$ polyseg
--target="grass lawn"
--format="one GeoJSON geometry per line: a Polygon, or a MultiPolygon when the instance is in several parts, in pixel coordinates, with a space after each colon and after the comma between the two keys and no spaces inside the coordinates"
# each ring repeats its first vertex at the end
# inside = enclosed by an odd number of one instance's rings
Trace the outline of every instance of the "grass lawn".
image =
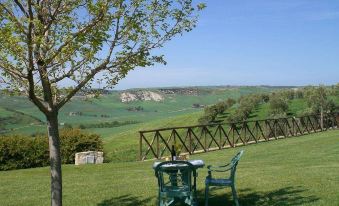
{"type": "MultiPolygon", "coordinates": [[[[277,205],[282,206],[293,205],[312,205],[335,206],[339,205],[339,130],[320,133],[284,139],[237,148],[191,156],[191,159],[203,159],[206,164],[223,164],[242,148],[246,151],[239,164],[237,174],[237,186],[241,205],[256,206],[268,206],[277,205]]],[[[74,206],[79,205],[109,206],[156,205],[157,184],[152,168],[153,161],[143,162],[111,163],[107,164],[79,166],[67,165],[63,166],[64,205],[74,206]]],[[[0,206],[6,206],[12,205],[39,206],[49,205],[49,167],[0,172],[0,206]]],[[[210,201],[211,206],[232,205],[230,189],[213,189],[210,201]]],[[[199,205],[203,205],[203,193],[204,187],[203,183],[207,172],[206,168],[199,169],[198,186],[199,205]]]]}

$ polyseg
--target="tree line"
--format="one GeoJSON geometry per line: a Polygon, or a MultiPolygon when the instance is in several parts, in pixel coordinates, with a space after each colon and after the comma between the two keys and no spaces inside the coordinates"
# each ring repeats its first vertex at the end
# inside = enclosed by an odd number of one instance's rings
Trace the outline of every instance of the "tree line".
{"type": "Polygon", "coordinates": [[[339,111],[338,106],[334,99],[339,97],[339,84],[328,87],[320,85],[321,86],[309,86],[301,88],[287,89],[277,91],[267,94],[253,94],[243,95],[237,100],[230,98],[224,101],[219,102],[213,105],[205,107],[203,116],[198,119],[200,124],[207,124],[215,122],[218,115],[226,115],[224,112],[228,109],[232,108],[233,110],[227,116],[226,121],[231,122],[239,122],[248,120],[255,109],[262,104],[268,104],[268,118],[277,118],[286,117],[291,115],[306,116],[304,115],[319,114],[330,113],[339,111]],[[295,114],[289,113],[289,102],[295,99],[303,99],[306,103],[306,108],[303,108],[295,114]]]}

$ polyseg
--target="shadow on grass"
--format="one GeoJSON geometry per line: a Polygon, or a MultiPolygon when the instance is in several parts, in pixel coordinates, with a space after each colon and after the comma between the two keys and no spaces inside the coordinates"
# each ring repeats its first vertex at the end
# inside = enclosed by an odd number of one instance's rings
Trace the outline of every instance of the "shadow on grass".
{"type": "MultiPolygon", "coordinates": [[[[287,187],[279,189],[273,191],[263,192],[258,192],[248,189],[239,190],[240,195],[239,196],[239,202],[241,206],[292,206],[303,205],[309,203],[315,202],[319,200],[319,198],[313,195],[307,196],[306,197],[303,193],[307,191],[301,187],[287,187]]],[[[213,206],[234,205],[230,189],[222,188],[213,188],[212,193],[209,197],[209,205],[213,206]],[[213,191],[218,192],[218,195],[213,195],[213,191]]],[[[205,196],[203,191],[198,192],[199,201],[199,205],[204,205],[204,199],[200,198],[205,196]]]]}
{"type": "Polygon", "coordinates": [[[141,198],[136,196],[130,195],[124,195],[122,196],[116,197],[102,201],[101,203],[97,204],[97,206],[129,206],[146,205],[150,205],[155,204],[155,202],[154,200],[152,201],[153,198],[141,198]]]}
{"type": "MultiPolygon", "coordinates": [[[[239,195],[239,202],[241,206],[295,206],[302,205],[315,202],[319,200],[319,198],[312,195],[306,197],[303,193],[307,191],[301,187],[285,187],[277,190],[265,192],[257,192],[250,189],[244,189],[238,191],[239,195]]],[[[156,202],[154,198],[143,198],[131,195],[126,195],[117,197],[102,201],[96,206],[130,206],[145,205],[149,206],[156,205],[156,202]]],[[[230,189],[228,188],[211,188],[210,190],[211,192],[209,198],[209,206],[217,206],[234,205],[230,189]]],[[[199,190],[197,195],[198,197],[199,206],[204,206],[204,190],[199,190]]],[[[180,204],[180,206],[184,206],[184,204],[180,204]]]]}
{"type": "Polygon", "coordinates": [[[221,120],[220,119],[212,121],[212,123],[219,124],[223,122],[225,120],[221,120]]]}
{"type": "Polygon", "coordinates": [[[231,113],[226,112],[222,112],[224,113],[218,115],[219,118],[222,119],[226,119],[229,115],[231,113]]]}
{"type": "Polygon", "coordinates": [[[248,119],[258,117],[258,115],[253,113],[251,113],[248,118],[248,119]]]}

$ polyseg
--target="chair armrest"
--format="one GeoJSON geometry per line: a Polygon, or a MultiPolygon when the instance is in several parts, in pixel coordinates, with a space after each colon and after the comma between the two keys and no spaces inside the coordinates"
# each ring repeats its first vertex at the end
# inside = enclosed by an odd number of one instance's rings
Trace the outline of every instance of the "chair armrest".
{"type": "Polygon", "coordinates": [[[207,168],[209,172],[209,173],[213,171],[214,172],[224,172],[229,171],[232,167],[231,168],[230,164],[226,164],[228,165],[218,166],[216,166],[208,165],[207,168]]]}

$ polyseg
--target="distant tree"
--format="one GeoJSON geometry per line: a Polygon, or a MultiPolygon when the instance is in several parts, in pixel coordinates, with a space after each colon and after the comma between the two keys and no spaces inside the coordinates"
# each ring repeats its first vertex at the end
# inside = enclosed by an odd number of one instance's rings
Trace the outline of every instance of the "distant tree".
{"type": "Polygon", "coordinates": [[[227,108],[231,108],[236,102],[237,101],[231,98],[228,98],[226,101],[227,108]]]}
{"type": "Polygon", "coordinates": [[[262,94],[262,96],[261,97],[263,102],[265,103],[269,102],[269,98],[270,99],[268,94],[262,94]]]}
{"type": "Polygon", "coordinates": [[[217,105],[214,105],[206,107],[205,108],[204,110],[205,114],[213,114],[211,115],[216,116],[218,114],[218,110],[216,106],[217,105]]]}
{"type": "Polygon", "coordinates": [[[336,97],[339,97],[339,83],[337,83],[334,88],[334,92],[333,92],[336,97]]]}
{"type": "Polygon", "coordinates": [[[328,96],[326,88],[323,86],[318,86],[320,87],[307,88],[307,90],[305,95],[308,105],[314,113],[320,113],[321,119],[321,128],[323,128],[323,117],[325,112],[330,112],[335,109],[335,105],[333,101],[328,98],[328,96]]]}
{"type": "Polygon", "coordinates": [[[227,109],[227,105],[226,102],[222,101],[223,102],[219,102],[215,105],[217,113],[220,114],[221,114],[227,109]]]}
{"type": "Polygon", "coordinates": [[[269,110],[270,114],[274,116],[280,115],[285,115],[287,113],[288,109],[288,103],[286,99],[277,94],[270,96],[269,106],[269,110]]]}
{"type": "Polygon", "coordinates": [[[101,87],[110,88],[117,84],[119,80],[125,77],[129,71],[137,67],[144,67],[159,63],[165,63],[163,55],[154,55],[150,52],[161,47],[175,36],[180,35],[191,30],[195,27],[197,19],[197,11],[204,8],[204,4],[199,4],[197,9],[192,5],[192,0],[164,0],[160,1],[134,0],[127,1],[121,0],[48,0],[26,1],[14,0],[1,0],[0,5],[0,73],[1,84],[10,88],[14,91],[20,91],[25,94],[46,117],[48,131],[51,173],[51,206],[62,206],[62,183],[60,149],[60,143],[58,125],[58,112],[72,97],[80,91],[93,86],[92,82],[101,82],[101,87]],[[61,90],[60,85],[65,81],[74,86],[61,90]]]}
{"type": "Polygon", "coordinates": [[[199,124],[208,124],[214,121],[216,117],[216,116],[210,113],[206,113],[208,114],[205,114],[201,117],[198,119],[199,124]]]}
{"type": "Polygon", "coordinates": [[[219,113],[222,109],[217,106],[217,104],[215,105],[208,106],[204,108],[204,112],[203,116],[198,119],[198,122],[201,124],[207,124],[213,122],[216,118],[219,113]]]}
{"type": "Polygon", "coordinates": [[[245,121],[249,118],[252,111],[262,102],[262,98],[261,95],[257,94],[249,94],[251,95],[246,95],[242,96],[239,100],[239,105],[235,111],[228,117],[228,121],[233,122],[245,121]]]}
{"type": "Polygon", "coordinates": [[[281,94],[283,97],[289,100],[293,100],[295,97],[295,91],[291,89],[287,89],[289,90],[283,90],[281,94]]]}
{"type": "Polygon", "coordinates": [[[302,99],[304,97],[304,93],[303,89],[297,89],[295,92],[295,98],[300,99],[302,99]]]}

